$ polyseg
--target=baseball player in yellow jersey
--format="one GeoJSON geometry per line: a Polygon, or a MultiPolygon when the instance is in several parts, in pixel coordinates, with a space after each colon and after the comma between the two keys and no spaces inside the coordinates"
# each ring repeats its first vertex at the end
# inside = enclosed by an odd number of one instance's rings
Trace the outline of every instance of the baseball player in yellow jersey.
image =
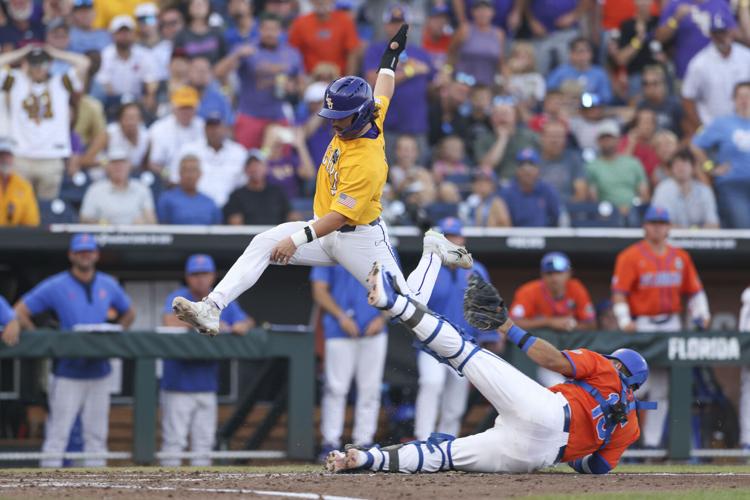
{"type": "Polygon", "coordinates": [[[181,297],[174,298],[173,307],[178,318],[196,327],[202,334],[215,335],[219,330],[219,317],[221,310],[254,284],[269,264],[323,266],[340,264],[364,285],[373,263],[377,261],[394,276],[399,288],[418,302],[427,303],[442,263],[470,268],[474,262],[465,248],[449,242],[442,234],[431,230],[425,233],[423,254],[416,269],[405,279],[394,257],[385,223],[380,217],[382,209],[380,201],[388,170],[384,149],[383,124],[395,86],[395,71],[399,58],[405,47],[408,25],[403,25],[390,42],[384,53],[374,91],[363,78],[348,76],[334,81],[327,87],[320,115],[330,120],[335,132],[318,171],[314,208],[315,220],[308,222],[288,222],[257,235],[214,290],[200,302],[193,302],[181,297]]]}

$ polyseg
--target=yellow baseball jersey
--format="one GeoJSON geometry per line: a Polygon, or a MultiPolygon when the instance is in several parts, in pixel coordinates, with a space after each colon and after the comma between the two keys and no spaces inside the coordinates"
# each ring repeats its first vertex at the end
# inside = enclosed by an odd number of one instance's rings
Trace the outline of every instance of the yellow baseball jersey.
{"type": "Polygon", "coordinates": [[[390,101],[386,96],[378,96],[375,100],[378,116],[375,122],[376,130],[369,131],[364,136],[354,139],[344,140],[336,135],[331,140],[318,170],[313,211],[318,218],[334,211],[346,216],[350,225],[367,224],[378,218],[382,212],[381,197],[383,188],[387,179],[388,167],[385,155],[385,142],[383,134],[383,125],[390,101]]]}

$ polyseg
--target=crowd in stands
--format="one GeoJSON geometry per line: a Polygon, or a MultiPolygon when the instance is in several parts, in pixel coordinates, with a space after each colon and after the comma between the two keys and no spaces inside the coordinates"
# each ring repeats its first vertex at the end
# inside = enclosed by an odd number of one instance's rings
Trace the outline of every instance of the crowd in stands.
{"type": "Polygon", "coordinates": [[[385,122],[386,152],[390,166],[389,181],[383,197],[384,217],[391,224],[418,224],[453,216],[470,225],[488,227],[639,226],[650,202],[668,208],[676,228],[750,228],[750,47],[750,0],[414,0],[402,4],[357,0],[3,0],[0,11],[0,225],[33,225],[75,221],[107,224],[269,224],[311,218],[316,172],[332,134],[329,124],[318,115],[328,82],[344,74],[359,74],[373,83],[385,42],[404,22],[410,23],[409,44],[398,67],[396,91],[385,122]]]}

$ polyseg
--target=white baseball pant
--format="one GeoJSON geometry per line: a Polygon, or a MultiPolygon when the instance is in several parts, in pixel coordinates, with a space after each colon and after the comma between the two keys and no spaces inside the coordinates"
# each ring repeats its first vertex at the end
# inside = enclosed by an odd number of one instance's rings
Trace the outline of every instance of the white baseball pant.
{"type": "Polygon", "coordinates": [[[384,332],[373,336],[356,338],[335,338],[325,340],[325,384],[323,397],[321,403],[321,431],[323,444],[338,449],[341,445],[341,438],[344,426],[346,403],[346,399],[353,378],[356,382],[357,393],[352,440],[353,444],[360,446],[373,444],[380,410],[382,381],[387,349],[387,334],[384,332]]]}
{"type": "MultiPolygon", "coordinates": [[[[643,443],[645,447],[657,447],[661,444],[669,407],[669,372],[668,368],[654,367],[649,369],[649,378],[638,391],[638,399],[644,399],[645,394],[649,400],[657,402],[657,409],[649,412],[642,427],[643,443]]],[[[644,316],[637,317],[635,323],[638,332],[680,332],[682,327],[679,315],[674,314],[663,320],[656,321],[654,317],[644,316]]]]}
{"type": "MultiPolygon", "coordinates": [[[[390,312],[394,315],[400,314],[400,318],[411,329],[415,336],[462,373],[496,409],[499,415],[493,428],[479,434],[442,442],[436,445],[419,441],[398,448],[398,472],[433,472],[449,470],[476,472],[528,472],[555,464],[562,447],[567,444],[569,433],[564,431],[568,401],[560,394],[551,392],[522,373],[498,356],[465,340],[452,325],[428,312],[422,313],[400,295],[390,312]]],[[[371,470],[390,470],[390,455],[373,447],[370,451],[374,459],[371,470]]]]}
{"type": "Polygon", "coordinates": [[[547,387],[551,387],[558,384],[563,383],[566,379],[564,376],[556,372],[547,369],[542,367],[537,367],[537,380],[542,386],[547,387]]]}
{"type": "MultiPolygon", "coordinates": [[[[162,425],[162,452],[183,452],[187,447],[189,437],[191,442],[191,452],[210,452],[213,448],[217,424],[217,395],[213,392],[183,392],[162,390],[161,395],[162,425]]],[[[190,464],[194,466],[211,466],[211,458],[193,458],[190,464]]],[[[182,460],[178,459],[161,459],[161,465],[170,467],[181,466],[182,460]]]]}
{"type": "MultiPolygon", "coordinates": [[[[406,281],[397,263],[389,239],[385,222],[381,221],[374,226],[366,225],[356,226],[356,230],[349,232],[335,231],[310,243],[299,246],[289,264],[312,266],[327,266],[340,264],[356,278],[362,285],[366,287],[366,278],[374,262],[379,262],[383,268],[395,277],[400,288],[422,304],[427,302],[434,286],[441,264],[439,256],[432,254],[424,254],[415,269],[406,281]]],[[[284,223],[255,236],[246,249],[211,293],[207,296],[222,309],[245,291],[254,285],[270,263],[270,255],[272,250],[279,242],[305,227],[309,223],[300,221],[284,223]]]]}
{"type": "MultiPolygon", "coordinates": [[[[740,443],[744,446],[750,446],[750,368],[743,367],[741,371],[741,386],[739,410],[740,428],[740,443]]],[[[750,287],[743,292],[741,297],[742,305],[739,317],[739,331],[744,332],[750,332],[750,287]]]]}
{"type": "Polygon", "coordinates": [[[437,432],[456,436],[460,434],[461,422],[467,406],[470,387],[467,377],[462,377],[448,365],[441,363],[432,356],[420,350],[417,359],[417,364],[419,375],[419,387],[415,405],[415,428],[414,433],[417,440],[426,440],[433,432],[437,432]]]}
{"type": "MultiPolygon", "coordinates": [[[[110,399],[108,378],[86,379],[76,379],[52,375],[48,389],[48,400],[50,412],[45,425],[45,438],[42,448],[43,453],[64,453],[75,421],[80,411],[85,452],[102,453],[107,451],[107,443],[110,399]]],[[[42,459],[39,464],[43,467],[62,467],[63,458],[42,459]]],[[[107,464],[105,459],[87,459],[83,461],[84,467],[101,467],[107,464]]]]}

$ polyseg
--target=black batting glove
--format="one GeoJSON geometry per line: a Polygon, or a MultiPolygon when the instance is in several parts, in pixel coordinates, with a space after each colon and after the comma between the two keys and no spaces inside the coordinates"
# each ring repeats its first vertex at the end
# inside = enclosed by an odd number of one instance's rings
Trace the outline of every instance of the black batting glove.
{"type": "Polygon", "coordinates": [[[390,40],[382,57],[379,69],[388,69],[395,72],[398,62],[400,54],[404,51],[407,41],[408,24],[403,24],[394,37],[390,40]]]}

